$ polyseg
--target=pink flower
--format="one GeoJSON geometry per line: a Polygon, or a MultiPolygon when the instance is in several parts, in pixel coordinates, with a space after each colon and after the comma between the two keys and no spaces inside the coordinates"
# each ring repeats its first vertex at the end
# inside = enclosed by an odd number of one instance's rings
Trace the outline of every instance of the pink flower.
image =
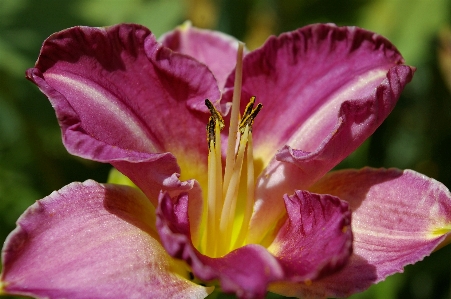
{"type": "Polygon", "coordinates": [[[70,153],[84,158],[111,164],[130,179],[135,186],[97,183],[93,181],[71,184],[35,203],[18,219],[18,226],[7,239],[2,252],[3,268],[0,283],[0,292],[52,298],[205,298],[213,289],[205,285],[220,285],[223,291],[236,293],[239,298],[262,298],[268,290],[287,296],[311,297],[346,296],[362,290],[430,254],[436,247],[449,241],[451,228],[451,194],[441,183],[409,170],[378,169],[346,170],[327,173],[372,134],[392,110],[403,88],[412,78],[414,69],[403,64],[403,58],[389,41],[373,33],[357,28],[321,24],[309,26],[271,38],[259,49],[240,56],[242,49],[233,38],[220,33],[183,26],[163,36],[159,43],[146,28],[136,25],[121,25],[105,28],[74,27],[52,35],[44,43],[35,68],[27,70],[27,76],[50,100],[61,126],[64,144],[70,153]],[[248,100],[254,95],[263,108],[244,112],[248,100]],[[205,105],[205,98],[213,102],[209,110],[205,105]]]}

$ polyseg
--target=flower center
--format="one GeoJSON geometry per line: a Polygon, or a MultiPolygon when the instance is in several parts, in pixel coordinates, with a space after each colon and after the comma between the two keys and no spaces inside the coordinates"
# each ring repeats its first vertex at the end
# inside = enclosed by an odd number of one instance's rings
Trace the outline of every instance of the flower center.
{"type": "Polygon", "coordinates": [[[259,104],[254,108],[255,97],[251,98],[241,118],[239,116],[239,107],[241,91],[243,44],[240,44],[238,48],[233,99],[232,103],[224,176],[223,175],[220,132],[224,127],[224,121],[221,115],[207,98],[205,103],[211,113],[207,126],[207,138],[209,151],[208,160],[208,189],[206,210],[207,222],[207,228],[204,240],[206,254],[213,257],[223,256],[232,250],[245,244],[254,202],[254,162],[252,144],[252,123],[263,105],[259,104]],[[243,193],[240,184],[243,170],[246,170],[246,182],[243,193]],[[245,198],[244,206],[238,214],[237,210],[238,198],[245,198]]]}

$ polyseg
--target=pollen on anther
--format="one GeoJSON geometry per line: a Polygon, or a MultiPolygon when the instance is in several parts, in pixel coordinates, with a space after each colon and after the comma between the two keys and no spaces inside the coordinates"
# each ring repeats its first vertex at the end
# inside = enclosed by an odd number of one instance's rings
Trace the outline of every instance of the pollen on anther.
{"type": "Polygon", "coordinates": [[[246,127],[247,126],[249,126],[249,130],[252,131],[252,125],[257,115],[262,108],[263,107],[261,103],[258,104],[257,107],[253,108],[255,101],[255,96],[252,96],[250,100],[246,107],[242,118],[239,125],[239,130],[241,134],[243,134],[246,127]]]}
{"type": "Polygon", "coordinates": [[[219,127],[219,130],[222,130],[225,126],[223,118],[213,105],[208,99],[205,99],[205,104],[210,111],[211,115],[207,124],[206,131],[207,129],[207,137],[208,147],[210,151],[211,149],[212,143],[213,141],[213,147],[217,146],[216,145],[216,125],[220,126],[219,127]]]}

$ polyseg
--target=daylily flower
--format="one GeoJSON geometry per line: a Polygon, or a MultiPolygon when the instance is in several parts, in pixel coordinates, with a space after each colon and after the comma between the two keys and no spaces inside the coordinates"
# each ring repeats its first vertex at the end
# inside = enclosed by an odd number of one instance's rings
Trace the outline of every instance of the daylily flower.
{"type": "Polygon", "coordinates": [[[372,134],[392,110],[404,87],[412,78],[415,69],[406,65],[397,49],[385,38],[359,28],[319,24],[305,27],[270,39],[259,49],[248,53],[233,38],[217,32],[197,29],[185,24],[157,40],[147,29],[138,25],[119,25],[106,28],[75,27],[52,35],[44,43],[35,67],[27,71],[27,76],[49,99],[55,110],[62,132],[64,144],[70,153],[88,159],[109,163],[132,181],[128,185],[100,184],[93,181],[71,184],[32,205],[19,219],[17,227],[6,240],[2,253],[3,267],[0,292],[52,298],[204,298],[217,286],[242,298],[262,298],[268,290],[287,296],[310,297],[345,296],[362,290],[430,254],[433,250],[449,241],[451,226],[451,194],[441,183],[410,170],[368,168],[328,172],[372,134]]]}

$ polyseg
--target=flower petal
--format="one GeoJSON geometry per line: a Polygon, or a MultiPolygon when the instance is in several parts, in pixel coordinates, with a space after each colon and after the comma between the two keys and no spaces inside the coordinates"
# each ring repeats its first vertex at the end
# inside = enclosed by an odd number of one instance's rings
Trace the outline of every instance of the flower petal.
{"type": "Polygon", "coordinates": [[[345,297],[362,290],[394,273],[403,271],[403,267],[421,260],[432,252],[451,233],[451,193],[440,183],[410,170],[402,171],[394,169],[378,169],[365,168],[359,171],[353,170],[338,171],[330,173],[310,189],[315,192],[329,193],[348,201],[353,212],[352,229],[354,236],[354,255],[348,265],[340,272],[314,283],[310,286],[290,286],[290,290],[285,286],[286,292],[281,293],[288,296],[300,296],[308,298],[321,296],[338,297],[345,297]]]}
{"type": "MultiPolygon", "coordinates": [[[[70,153],[92,160],[111,163],[119,170],[129,177],[157,204],[157,193],[150,193],[145,182],[150,181],[159,184],[172,183],[164,189],[178,188],[189,189],[193,183],[182,185],[176,175],[166,181],[167,177],[180,172],[174,158],[168,154],[159,153],[170,152],[178,157],[186,156],[188,160],[195,160],[198,165],[206,165],[207,149],[205,145],[205,125],[208,119],[208,113],[199,113],[199,110],[207,112],[204,103],[205,98],[219,99],[220,95],[215,78],[208,68],[194,59],[171,51],[157,42],[152,34],[146,28],[136,25],[119,25],[106,28],[75,27],[52,35],[44,43],[38,60],[35,67],[27,71],[27,77],[36,84],[47,95],[55,109],[62,130],[64,144],[70,153]]],[[[156,188],[156,192],[163,188],[156,188]]]]}
{"type": "MultiPolygon", "coordinates": [[[[310,118],[307,124],[303,125],[298,134],[300,140],[309,140],[304,143],[310,143],[318,142],[316,148],[311,151],[306,150],[311,146],[293,144],[293,137],[276,155],[277,160],[295,164],[304,172],[309,174],[303,179],[303,185],[310,185],[329,171],[358,147],[374,132],[393,109],[405,85],[411,80],[414,71],[408,66],[400,65],[389,69],[378,86],[373,89],[373,93],[367,96],[363,91],[361,97],[342,102],[338,112],[333,109],[326,108],[310,118]],[[291,146],[301,147],[300,151],[291,146]],[[303,129],[308,126],[308,132],[303,129]]],[[[374,83],[366,81],[360,83],[365,86],[365,90],[370,89],[374,83]]],[[[353,86],[351,91],[356,92],[360,87],[353,86]]],[[[346,99],[353,96],[345,94],[346,99]]]]}
{"type": "Polygon", "coordinates": [[[257,183],[257,187],[255,191],[255,200],[254,209],[249,228],[248,243],[260,243],[269,235],[274,234],[275,224],[286,216],[286,207],[281,199],[281,195],[286,194],[291,194],[303,184],[302,179],[306,176],[298,167],[290,163],[283,163],[273,160],[258,179],[257,183]]]}
{"type": "MultiPolygon", "coordinates": [[[[276,152],[285,145],[301,150],[304,154],[298,153],[293,159],[297,160],[308,154],[310,164],[322,162],[321,167],[311,172],[307,170],[306,180],[311,183],[323,175],[361,144],[380,124],[392,110],[403,88],[411,79],[413,71],[410,67],[403,65],[403,58],[392,44],[383,37],[356,27],[338,27],[327,23],[308,26],[276,37],[270,37],[261,48],[246,55],[243,62],[243,98],[255,96],[264,106],[255,122],[253,129],[255,156],[262,158],[266,166],[276,152]],[[331,147],[337,154],[322,154],[331,147]]],[[[228,89],[225,99],[230,100],[234,77],[233,73],[225,84],[228,89]]],[[[288,160],[282,154],[279,159],[288,160]]],[[[305,162],[299,162],[303,167],[305,162]]]]}
{"type": "MultiPolygon", "coordinates": [[[[278,197],[272,195],[276,188],[280,194],[289,193],[296,189],[306,189],[324,175],[359,146],[367,138],[371,135],[393,109],[404,87],[411,79],[414,71],[411,67],[403,65],[403,58],[392,44],[381,36],[355,27],[342,27],[320,24],[305,27],[295,31],[271,38],[260,49],[248,54],[243,60],[243,98],[254,94],[264,107],[260,112],[253,126],[254,146],[254,157],[261,160],[266,169],[261,174],[256,200],[258,204],[250,227],[256,240],[260,239],[263,232],[268,230],[266,223],[276,223],[284,214],[283,204],[278,197]],[[275,153],[277,160],[284,163],[278,163],[272,158],[275,153]],[[287,166],[285,162],[295,166],[287,166]]],[[[233,75],[227,81],[227,87],[231,87],[233,75]]],[[[230,98],[230,90],[223,98],[230,98]]]]}
{"type": "Polygon", "coordinates": [[[214,75],[221,90],[223,89],[227,78],[234,68],[236,63],[236,55],[239,41],[233,37],[217,31],[207,30],[193,27],[187,22],[173,31],[164,34],[160,39],[161,43],[172,50],[178,52],[188,55],[207,65],[214,75]]]}
{"type": "Polygon", "coordinates": [[[187,215],[188,195],[182,194],[177,198],[171,199],[167,193],[163,193],[160,197],[160,204],[157,210],[157,226],[161,239],[162,244],[170,255],[176,258],[183,259],[190,265],[195,276],[201,280],[208,281],[215,279],[219,279],[223,292],[234,292],[240,298],[263,298],[266,293],[268,283],[283,278],[283,271],[277,259],[272,255],[262,246],[253,244],[239,248],[220,258],[211,258],[200,253],[193,245],[190,235],[190,224],[187,215]],[[242,267],[245,263],[246,267],[242,267]]]}
{"type": "Polygon", "coordinates": [[[336,197],[310,193],[306,191],[297,191],[291,196],[284,195],[284,199],[288,217],[284,224],[280,229],[274,241],[268,248],[269,252],[276,256],[283,267],[285,274],[284,281],[308,282],[330,274],[342,268],[346,263],[352,252],[351,212],[348,208],[348,204],[336,197]]]}
{"type": "Polygon", "coordinates": [[[364,259],[357,255],[353,254],[348,261],[347,265],[342,270],[335,274],[328,276],[316,281],[303,283],[287,282],[277,282],[270,285],[269,290],[275,293],[290,297],[296,297],[306,299],[336,297],[348,297],[350,294],[350,287],[355,290],[363,290],[369,288],[368,281],[374,281],[376,274],[375,266],[370,265],[364,259]]]}
{"type": "Polygon", "coordinates": [[[2,252],[4,264],[1,280],[7,293],[49,298],[204,298],[209,294],[208,289],[194,284],[182,276],[188,275],[182,266],[169,257],[160,244],[155,229],[155,216],[152,205],[138,189],[115,185],[100,185],[92,180],[84,183],[73,183],[34,204],[18,219],[18,226],[8,237],[2,252]]]}

